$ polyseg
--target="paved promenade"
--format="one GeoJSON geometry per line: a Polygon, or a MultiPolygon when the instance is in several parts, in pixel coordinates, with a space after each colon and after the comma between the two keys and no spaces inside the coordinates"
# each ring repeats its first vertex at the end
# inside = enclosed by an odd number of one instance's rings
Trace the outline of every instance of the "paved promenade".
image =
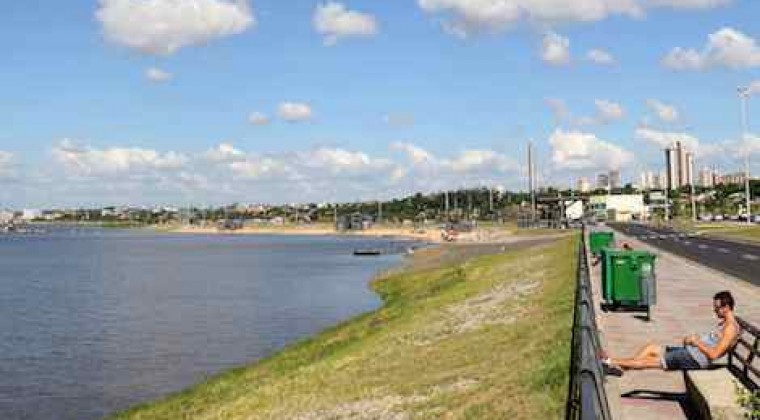
{"type": "MultiPolygon", "coordinates": [[[[711,329],[717,322],[712,309],[712,295],[721,290],[730,290],[737,300],[737,314],[752,323],[760,325],[760,287],[754,285],[647,245],[642,242],[615,232],[617,245],[624,241],[636,248],[649,250],[657,254],[656,268],[658,301],[652,312],[653,319],[650,323],[644,320],[645,313],[605,313],[598,309],[598,319],[603,341],[612,357],[629,357],[648,341],[666,344],[680,344],[683,337],[691,333],[700,333],[711,329]]],[[[688,418],[682,372],[632,371],[625,374],[622,378],[611,380],[610,401],[621,418],[635,420],[688,418]],[[613,394],[621,394],[617,402],[613,394]]],[[[592,267],[592,281],[595,300],[598,308],[600,300],[600,267],[592,267]]]]}

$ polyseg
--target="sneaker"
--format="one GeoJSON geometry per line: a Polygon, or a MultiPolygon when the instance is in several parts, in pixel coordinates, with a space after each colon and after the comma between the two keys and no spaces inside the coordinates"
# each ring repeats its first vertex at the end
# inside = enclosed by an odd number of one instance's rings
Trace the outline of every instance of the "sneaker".
{"type": "Polygon", "coordinates": [[[602,365],[605,375],[620,377],[623,377],[624,371],[620,367],[614,364],[608,359],[602,361],[602,365]]]}

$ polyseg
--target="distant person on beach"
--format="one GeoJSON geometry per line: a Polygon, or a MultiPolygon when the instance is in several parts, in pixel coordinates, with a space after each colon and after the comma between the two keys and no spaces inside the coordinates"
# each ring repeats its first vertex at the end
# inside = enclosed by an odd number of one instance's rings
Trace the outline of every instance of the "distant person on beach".
{"type": "Polygon", "coordinates": [[[647,344],[633,358],[611,358],[604,354],[602,362],[607,373],[613,375],[620,376],[627,370],[655,369],[666,370],[694,370],[708,368],[713,361],[725,355],[737,342],[741,332],[739,324],[734,315],[735,300],[729,291],[721,291],[713,296],[713,311],[720,322],[709,332],[700,336],[692,335],[683,338],[683,346],[664,346],[652,343],[647,344]]]}

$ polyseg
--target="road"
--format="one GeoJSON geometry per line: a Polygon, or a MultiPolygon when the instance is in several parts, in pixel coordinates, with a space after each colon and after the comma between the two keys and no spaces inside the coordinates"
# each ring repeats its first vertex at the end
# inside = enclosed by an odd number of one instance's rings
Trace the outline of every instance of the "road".
{"type": "Polygon", "coordinates": [[[630,223],[632,224],[608,224],[611,228],[648,244],[672,253],[695,261],[712,268],[732,275],[760,287],[760,245],[755,245],[711,238],[666,228],[656,228],[648,225],[630,223]]]}

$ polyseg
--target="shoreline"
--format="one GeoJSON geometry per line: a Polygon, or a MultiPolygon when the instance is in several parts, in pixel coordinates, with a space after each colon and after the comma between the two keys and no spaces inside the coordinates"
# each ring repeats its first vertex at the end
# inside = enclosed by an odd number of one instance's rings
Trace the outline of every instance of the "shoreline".
{"type": "Polygon", "coordinates": [[[384,301],[379,308],[347,320],[285,347],[267,357],[223,372],[183,390],[114,414],[109,419],[158,419],[207,417],[224,412],[227,418],[289,418],[312,419],[341,418],[353,412],[356,404],[379,417],[391,417],[434,409],[461,413],[470,406],[487,407],[477,418],[492,418],[495,414],[510,412],[512,404],[519,400],[527,417],[554,415],[564,407],[565,381],[541,362],[516,372],[508,367],[528,355],[511,356],[508,352],[476,352],[484,345],[495,349],[514,339],[551,343],[537,360],[549,359],[556,372],[565,372],[570,339],[564,334],[571,315],[571,295],[563,290],[573,284],[549,280],[570,278],[574,265],[572,256],[574,240],[569,236],[560,239],[546,235],[520,239],[508,244],[455,244],[424,249],[386,273],[378,273],[368,285],[384,301]],[[533,324],[513,318],[513,310],[541,311],[558,305],[563,308],[558,320],[556,308],[551,322],[538,329],[533,324]],[[518,395],[513,402],[489,390],[493,387],[518,395]],[[546,261],[541,272],[534,271],[525,260],[546,261]],[[479,354],[478,363],[472,363],[466,354],[479,354]],[[492,366],[504,366],[506,370],[495,372],[492,366]],[[480,382],[491,384],[478,392],[480,382]],[[500,274],[506,271],[514,274],[505,278],[500,274]],[[328,392],[324,385],[326,380],[332,385],[328,392]],[[452,323],[457,327],[452,331],[446,326],[452,323]],[[445,394],[453,398],[437,399],[445,394]],[[538,381],[540,387],[528,386],[538,381]]]}
{"type": "Polygon", "coordinates": [[[301,226],[264,227],[248,227],[236,230],[221,230],[216,227],[178,227],[166,229],[155,227],[156,231],[174,234],[230,235],[274,235],[297,236],[333,236],[391,238],[400,238],[426,242],[434,244],[446,244],[450,243],[459,244],[506,244],[516,242],[526,238],[557,237],[566,235],[568,231],[546,230],[526,230],[514,229],[509,226],[501,227],[481,227],[469,232],[459,234],[456,241],[452,242],[445,241],[442,237],[441,230],[436,228],[423,230],[417,230],[400,227],[381,227],[358,231],[343,232],[337,231],[332,227],[321,225],[303,225],[301,226]]]}

